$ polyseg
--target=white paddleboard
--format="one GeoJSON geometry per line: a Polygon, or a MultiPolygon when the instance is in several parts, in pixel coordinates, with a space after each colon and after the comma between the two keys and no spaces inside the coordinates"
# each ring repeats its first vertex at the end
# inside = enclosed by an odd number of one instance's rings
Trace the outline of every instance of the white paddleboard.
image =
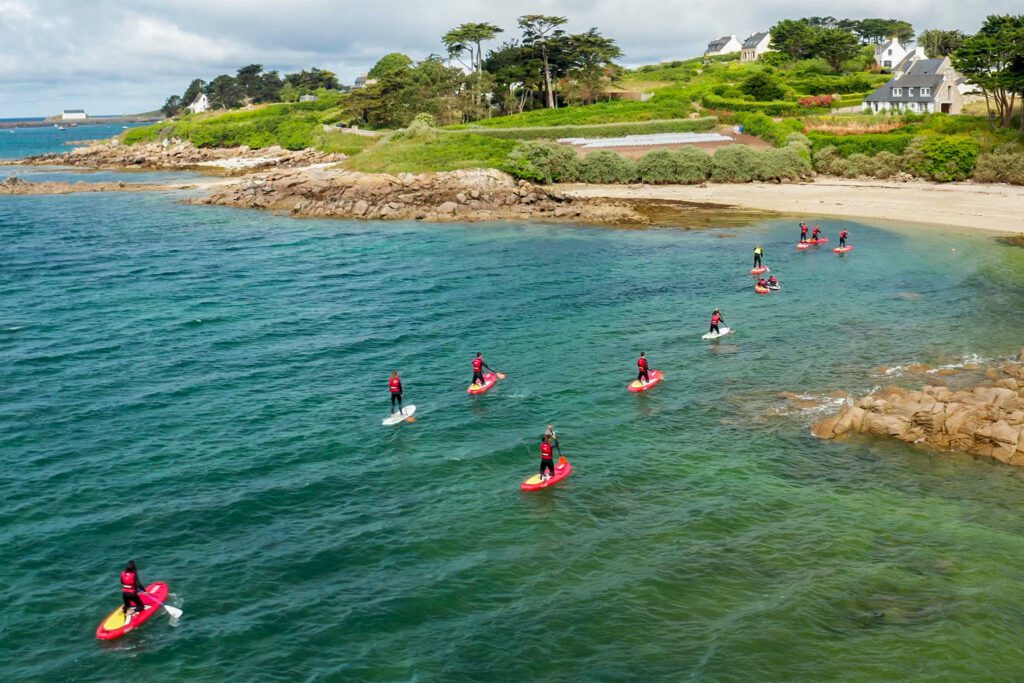
{"type": "Polygon", "coordinates": [[[408,405],[410,406],[405,406],[403,410],[392,415],[382,421],[382,425],[388,426],[397,424],[413,416],[416,409],[416,405],[408,405]]]}
{"type": "Polygon", "coordinates": [[[719,333],[717,334],[710,332],[703,335],[702,338],[704,340],[711,340],[726,336],[733,333],[732,329],[726,326],[719,327],[719,333]]]}

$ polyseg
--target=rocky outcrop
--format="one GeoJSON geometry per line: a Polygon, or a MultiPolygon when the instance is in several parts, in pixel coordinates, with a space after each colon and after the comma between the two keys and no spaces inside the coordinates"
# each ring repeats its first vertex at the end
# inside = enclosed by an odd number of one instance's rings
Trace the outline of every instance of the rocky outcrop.
{"type": "Polygon", "coordinates": [[[25,181],[15,176],[0,180],[0,195],[29,195],[64,194],[94,192],[138,192],[175,189],[191,189],[193,185],[154,185],[119,182],[36,182],[25,181]]]}
{"type": "Polygon", "coordinates": [[[917,391],[896,387],[887,387],[855,402],[849,401],[839,413],[814,424],[811,433],[821,438],[835,438],[857,433],[893,438],[909,443],[922,444],[938,449],[959,451],[992,458],[1008,464],[1024,466],[1024,364],[1019,362],[988,369],[989,383],[969,389],[955,390],[942,386],[927,386],[917,391]]]}
{"type": "Polygon", "coordinates": [[[393,175],[350,172],[337,169],[280,170],[255,175],[239,183],[218,189],[199,203],[279,210],[304,216],[437,221],[477,221],[523,219],[542,219],[587,221],[602,224],[648,224],[649,219],[628,205],[602,200],[573,199],[551,189],[516,180],[508,174],[492,169],[473,169],[449,172],[393,175]]]}
{"type": "Polygon", "coordinates": [[[186,141],[179,140],[131,145],[122,145],[115,139],[66,152],[41,155],[19,160],[17,164],[64,165],[108,169],[197,169],[226,174],[246,173],[265,168],[288,168],[337,163],[347,158],[342,154],[329,154],[313,149],[290,151],[275,146],[256,150],[245,147],[223,148],[199,148],[186,141]]]}

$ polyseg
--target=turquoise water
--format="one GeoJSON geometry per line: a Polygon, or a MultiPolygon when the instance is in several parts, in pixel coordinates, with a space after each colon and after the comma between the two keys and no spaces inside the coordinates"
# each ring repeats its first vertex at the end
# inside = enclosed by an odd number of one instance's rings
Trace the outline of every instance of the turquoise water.
{"type": "Polygon", "coordinates": [[[16,176],[25,181],[38,182],[65,182],[69,183],[86,182],[121,182],[129,184],[167,184],[184,183],[210,178],[199,173],[188,171],[94,170],[71,166],[49,165],[19,165],[15,166],[0,166],[0,181],[11,176],[16,176]]]}
{"type": "Polygon", "coordinates": [[[852,223],[852,254],[796,253],[794,221],[768,221],[737,229],[625,231],[550,225],[423,225],[289,219],[267,213],[180,205],[170,193],[0,198],[0,605],[0,680],[618,680],[1018,680],[1024,651],[1024,470],[877,440],[818,442],[807,433],[837,389],[864,392],[882,382],[877,366],[1008,357],[1024,343],[1024,250],[982,236],[852,223]],[[174,627],[162,615],[112,645],[94,639],[96,624],[118,604],[117,574],[126,559],[136,558],[144,581],[166,580],[186,616],[174,627]],[[558,488],[524,495],[517,485],[537,468],[537,437],[554,420],[576,472],[558,488]],[[401,370],[418,422],[385,429],[388,372],[401,370]],[[785,290],[764,298],[751,291],[749,254],[760,241],[785,290]],[[478,350],[509,378],[486,396],[467,398],[471,356],[478,350]],[[641,349],[668,378],[648,395],[626,393],[641,349]],[[713,345],[699,340],[716,305],[737,334],[713,345]],[[819,399],[822,408],[799,410],[776,397],[783,390],[819,399]]]}
{"type": "Polygon", "coordinates": [[[63,131],[52,126],[10,129],[0,129],[0,159],[12,159],[41,154],[66,152],[73,148],[65,144],[69,141],[90,140],[109,138],[122,133],[124,129],[124,124],[98,124],[73,127],[66,127],[63,131]]]}

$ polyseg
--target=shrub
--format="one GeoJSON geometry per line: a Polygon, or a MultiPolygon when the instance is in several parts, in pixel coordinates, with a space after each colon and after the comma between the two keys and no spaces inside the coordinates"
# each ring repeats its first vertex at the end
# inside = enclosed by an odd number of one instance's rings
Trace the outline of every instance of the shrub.
{"type": "Polygon", "coordinates": [[[872,173],[875,178],[882,179],[886,179],[898,174],[902,170],[902,160],[900,156],[887,151],[882,151],[875,155],[872,159],[873,168],[872,173]]]}
{"type": "Polygon", "coordinates": [[[776,146],[783,146],[790,134],[802,131],[802,124],[794,119],[785,119],[779,123],[762,113],[743,113],[734,115],[734,120],[742,125],[746,134],[753,135],[771,143],[776,146]]]}
{"type": "Polygon", "coordinates": [[[835,146],[829,145],[813,152],[812,157],[813,166],[817,172],[829,175],[845,175],[839,171],[844,160],[835,146]]]}
{"type": "Polygon", "coordinates": [[[743,82],[739,89],[745,94],[760,102],[766,102],[782,100],[787,96],[787,91],[777,79],[763,72],[753,74],[743,82]]]}
{"type": "Polygon", "coordinates": [[[759,180],[772,181],[780,181],[784,179],[796,179],[809,175],[812,170],[810,160],[803,154],[800,145],[787,145],[786,147],[767,150],[761,154],[761,160],[758,176],[759,180]]]}
{"type": "Polygon", "coordinates": [[[979,156],[974,170],[974,179],[980,182],[1001,182],[1019,185],[1024,185],[1024,152],[1019,145],[1011,145],[999,148],[992,152],[979,156]]]}
{"type": "Polygon", "coordinates": [[[840,167],[843,176],[850,177],[857,177],[874,176],[875,168],[872,161],[873,158],[861,153],[855,153],[846,158],[844,163],[840,167]]]}
{"type": "Polygon", "coordinates": [[[555,139],[581,137],[593,138],[645,134],[685,132],[701,132],[713,129],[718,123],[718,118],[711,116],[694,119],[676,119],[600,124],[569,125],[561,126],[542,126],[499,128],[476,126],[458,126],[457,130],[496,137],[521,140],[534,139],[555,139]]]}
{"type": "Polygon", "coordinates": [[[761,154],[745,145],[730,145],[720,148],[713,154],[711,178],[716,182],[749,182],[754,180],[758,177],[761,158],[761,154]]]}
{"type": "Polygon", "coordinates": [[[808,136],[811,140],[815,151],[828,146],[834,146],[843,157],[856,153],[872,155],[884,150],[897,154],[902,154],[913,138],[912,134],[902,133],[858,134],[850,135],[831,135],[817,132],[812,130],[808,132],[808,136]]]}
{"type": "Polygon", "coordinates": [[[903,162],[906,169],[914,175],[942,182],[958,181],[971,177],[980,152],[980,146],[976,141],[963,137],[935,135],[914,139],[903,154],[903,162]]]}
{"type": "Polygon", "coordinates": [[[669,183],[694,184],[706,182],[711,170],[711,157],[704,152],[694,147],[684,147],[676,151],[658,150],[649,153],[640,159],[637,170],[641,181],[651,184],[665,184],[669,183]]]}
{"type": "Polygon", "coordinates": [[[506,170],[519,178],[541,183],[570,182],[577,179],[580,165],[574,149],[567,146],[548,142],[525,142],[518,144],[509,155],[506,170]]]}
{"type": "Polygon", "coordinates": [[[831,107],[833,102],[838,99],[831,95],[816,95],[812,96],[801,97],[798,101],[801,107],[808,108],[812,108],[831,107]]]}
{"type": "Polygon", "coordinates": [[[609,150],[604,150],[589,154],[580,162],[579,179],[584,182],[591,183],[627,183],[634,182],[637,178],[637,164],[632,160],[609,150]]]}
{"type": "Polygon", "coordinates": [[[798,103],[794,101],[752,102],[722,97],[710,92],[701,97],[704,106],[713,109],[743,112],[761,112],[769,115],[776,116],[795,112],[798,107],[798,103]]]}

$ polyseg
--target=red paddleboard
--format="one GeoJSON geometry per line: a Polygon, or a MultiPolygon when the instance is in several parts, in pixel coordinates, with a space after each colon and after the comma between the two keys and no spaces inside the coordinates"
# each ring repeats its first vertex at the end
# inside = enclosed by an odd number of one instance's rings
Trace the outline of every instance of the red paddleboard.
{"type": "Polygon", "coordinates": [[[853,246],[848,245],[843,247],[839,247],[832,249],[833,253],[845,253],[853,250],[853,246]]]}
{"type": "Polygon", "coordinates": [[[568,477],[572,471],[572,465],[562,456],[555,467],[555,474],[546,480],[541,480],[540,475],[536,474],[521,483],[521,488],[524,491],[531,491],[543,489],[553,485],[568,477]]]}
{"type": "Polygon", "coordinates": [[[648,374],[650,378],[649,382],[644,383],[638,380],[635,380],[627,386],[628,391],[636,393],[637,392],[643,392],[652,388],[661,382],[664,378],[663,372],[659,370],[650,370],[648,374]]]}
{"type": "Polygon", "coordinates": [[[755,292],[759,294],[769,294],[771,290],[768,288],[755,285],[755,292]]]}
{"type": "Polygon", "coordinates": [[[498,380],[496,373],[492,372],[484,373],[484,379],[485,381],[483,385],[477,384],[471,384],[467,389],[467,393],[472,395],[484,393],[494,387],[498,380]]]}
{"type": "Polygon", "coordinates": [[[769,271],[769,270],[766,266],[762,266],[752,269],[750,272],[755,275],[761,274],[769,271]]]}
{"type": "Polygon", "coordinates": [[[96,633],[97,638],[104,640],[112,640],[118,638],[141,625],[162,609],[155,601],[165,602],[169,593],[168,584],[161,582],[155,582],[148,586],[145,593],[140,593],[140,597],[146,606],[144,612],[134,615],[130,621],[125,622],[125,614],[120,606],[106,618],[98,627],[96,633]]]}
{"type": "Polygon", "coordinates": [[[821,238],[808,240],[810,244],[817,244],[826,243],[829,241],[827,237],[823,237],[821,238]]]}

